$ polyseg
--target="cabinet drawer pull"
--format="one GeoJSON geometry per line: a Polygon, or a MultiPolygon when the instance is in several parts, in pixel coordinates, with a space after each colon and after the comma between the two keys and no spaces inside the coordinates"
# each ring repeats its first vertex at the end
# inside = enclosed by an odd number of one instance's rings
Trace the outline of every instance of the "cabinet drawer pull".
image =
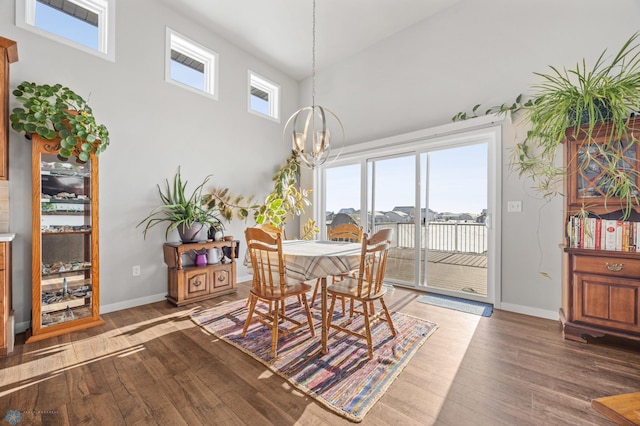
{"type": "Polygon", "coordinates": [[[226,277],[222,275],[221,274],[218,278],[218,281],[222,282],[226,280],[226,277]]]}
{"type": "Polygon", "coordinates": [[[198,286],[202,285],[202,282],[198,280],[199,281],[195,281],[194,284],[195,287],[200,287],[198,286]]]}
{"type": "Polygon", "coordinates": [[[606,262],[605,265],[606,269],[610,270],[608,271],[618,272],[622,271],[624,268],[624,264],[620,263],[611,263],[606,262]]]}

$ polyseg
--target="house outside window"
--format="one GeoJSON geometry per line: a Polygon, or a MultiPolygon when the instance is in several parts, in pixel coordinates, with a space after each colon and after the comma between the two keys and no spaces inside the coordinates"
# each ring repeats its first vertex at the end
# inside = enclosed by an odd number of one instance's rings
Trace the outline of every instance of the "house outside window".
{"type": "Polygon", "coordinates": [[[165,81],[213,98],[217,100],[218,93],[217,86],[217,79],[218,55],[217,53],[182,35],[167,27],[166,36],[166,50],[165,81]]]}
{"type": "Polygon", "coordinates": [[[248,108],[249,112],[257,114],[271,119],[280,123],[279,108],[280,86],[249,70],[249,81],[248,108]]]}
{"type": "Polygon", "coordinates": [[[115,62],[115,0],[16,0],[16,22],[17,26],[45,37],[115,62]]]}

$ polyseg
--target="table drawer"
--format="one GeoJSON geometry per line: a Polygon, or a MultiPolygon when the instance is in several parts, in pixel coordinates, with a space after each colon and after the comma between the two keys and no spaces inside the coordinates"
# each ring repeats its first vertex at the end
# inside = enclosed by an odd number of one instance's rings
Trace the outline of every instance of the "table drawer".
{"type": "Polygon", "coordinates": [[[609,257],[601,257],[576,255],[574,258],[574,271],[579,272],[604,275],[626,277],[640,279],[640,259],[636,259],[609,257]]]}

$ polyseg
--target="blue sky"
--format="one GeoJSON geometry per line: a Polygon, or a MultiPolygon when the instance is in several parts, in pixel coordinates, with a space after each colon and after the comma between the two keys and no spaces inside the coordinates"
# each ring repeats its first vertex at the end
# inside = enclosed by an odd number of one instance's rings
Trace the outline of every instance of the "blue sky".
{"type": "MultiPolygon", "coordinates": [[[[471,213],[479,213],[487,207],[487,144],[480,144],[463,147],[431,152],[429,173],[430,181],[430,193],[429,207],[436,212],[471,213]]],[[[413,206],[415,197],[415,156],[405,156],[378,162],[376,172],[376,211],[388,211],[397,206],[413,206]]],[[[348,207],[359,208],[360,192],[360,167],[356,165],[350,166],[334,167],[327,171],[327,210],[336,212],[341,208],[348,207]]],[[[422,168],[425,169],[423,154],[422,168]]]]}

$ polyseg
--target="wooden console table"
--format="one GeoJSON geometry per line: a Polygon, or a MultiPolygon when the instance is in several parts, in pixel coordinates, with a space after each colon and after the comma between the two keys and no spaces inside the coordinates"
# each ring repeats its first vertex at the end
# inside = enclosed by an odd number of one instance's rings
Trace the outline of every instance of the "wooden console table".
{"type": "Polygon", "coordinates": [[[605,397],[594,399],[591,404],[594,409],[599,412],[612,421],[619,425],[640,425],[640,392],[631,393],[605,397]]]}
{"type": "Polygon", "coordinates": [[[195,302],[231,293],[236,292],[236,265],[235,258],[238,241],[212,241],[185,244],[177,243],[165,243],[163,247],[164,260],[168,267],[168,291],[167,300],[177,306],[195,302]],[[208,264],[204,266],[183,265],[183,255],[194,251],[201,252],[212,248],[221,248],[230,261],[226,263],[208,264]]]}

